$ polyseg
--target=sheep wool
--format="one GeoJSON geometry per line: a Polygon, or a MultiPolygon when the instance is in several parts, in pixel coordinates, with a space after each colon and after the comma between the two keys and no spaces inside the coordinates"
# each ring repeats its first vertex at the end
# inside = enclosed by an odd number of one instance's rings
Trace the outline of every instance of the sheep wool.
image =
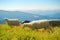
{"type": "Polygon", "coordinates": [[[17,26],[19,25],[19,23],[18,19],[10,19],[6,18],[4,19],[9,26],[14,26],[12,25],[17,26]]]}

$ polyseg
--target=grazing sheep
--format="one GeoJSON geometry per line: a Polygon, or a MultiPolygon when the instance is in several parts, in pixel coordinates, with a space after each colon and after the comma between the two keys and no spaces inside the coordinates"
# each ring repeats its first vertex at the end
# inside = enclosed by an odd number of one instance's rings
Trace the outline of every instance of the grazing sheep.
{"type": "Polygon", "coordinates": [[[26,20],[21,23],[29,23],[31,21],[28,20],[26,20]]]}
{"type": "Polygon", "coordinates": [[[52,29],[50,27],[49,21],[47,20],[39,20],[37,21],[33,21],[29,23],[24,23],[24,25],[23,23],[24,27],[28,27],[32,29],[39,29],[43,28],[48,29],[52,31],[52,29]]]}
{"type": "Polygon", "coordinates": [[[6,18],[4,19],[9,26],[19,26],[19,22],[18,19],[10,19],[6,18]]]}

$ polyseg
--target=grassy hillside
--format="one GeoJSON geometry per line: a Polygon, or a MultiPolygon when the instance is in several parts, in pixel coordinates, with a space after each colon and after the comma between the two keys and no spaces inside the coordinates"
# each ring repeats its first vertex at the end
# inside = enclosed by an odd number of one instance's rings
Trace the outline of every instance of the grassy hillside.
{"type": "Polygon", "coordinates": [[[22,25],[18,26],[11,26],[11,27],[5,24],[0,24],[0,40],[60,40],[60,27],[55,27],[53,31],[55,32],[51,33],[48,33],[47,30],[43,32],[43,29],[41,29],[38,31],[34,30],[33,32],[32,30],[28,28],[24,28],[23,30],[22,25]]]}

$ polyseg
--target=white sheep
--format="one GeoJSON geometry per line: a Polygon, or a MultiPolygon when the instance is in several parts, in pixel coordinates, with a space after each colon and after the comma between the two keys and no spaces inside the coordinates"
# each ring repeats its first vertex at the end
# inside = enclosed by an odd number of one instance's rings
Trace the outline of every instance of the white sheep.
{"type": "Polygon", "coordinates": [[[9,26],[19,26],[19,22],[18,19],[10,19],[6,18],[4,19],[9,26]]]}
{"type": "Polygon", "coordinates": [[[29,23],[24,23],[24,25],[23,23],[24,27],[28,27],[32,29],[39,29],[43,28],[51,30],[49,23],[49,21],[47,20],[36,20],[38,21],[33,21],[29,23]]]}

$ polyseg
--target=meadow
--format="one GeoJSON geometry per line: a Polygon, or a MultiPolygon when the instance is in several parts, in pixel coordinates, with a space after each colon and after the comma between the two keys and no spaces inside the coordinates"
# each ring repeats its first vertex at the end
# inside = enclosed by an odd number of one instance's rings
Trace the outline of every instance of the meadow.
{"type": "Polygon", "coordinates": [[[58,27],[58,26],[53,29],[54,32],[52,33],[53,32],[49,32],[51,33],[47,32],[47,29],[46,31],[42,29],[39,29],[39,31],[34,30],[30,30],[32,29],[26,27],[24,28],[23,29],[22,25],[18,26],[9,26],[6,24],[0,24],[0,40],[60,40],[60,27],[58,27]]]}

